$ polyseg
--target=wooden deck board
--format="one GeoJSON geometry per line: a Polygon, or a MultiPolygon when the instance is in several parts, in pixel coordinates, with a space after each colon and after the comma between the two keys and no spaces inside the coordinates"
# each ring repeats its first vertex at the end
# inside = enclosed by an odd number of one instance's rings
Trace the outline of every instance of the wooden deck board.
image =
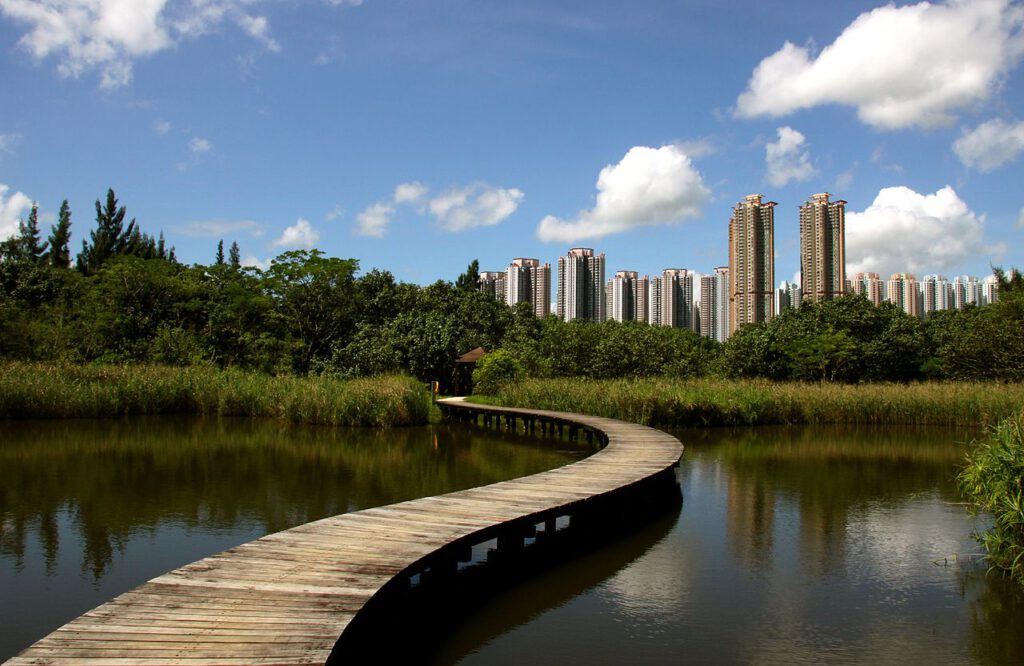
{"type": "Polygon", "coordinates": [[[595,497],[637,484],[665,471],[676,463],[683,449],[676,438],[649,428],[605,418],[555,412],[497,408],[444,401],[446,410],[527,416],[604,432],[608,446],[582,460],[533,476],[326,518],[258,539],[168,572],[86,613],[48,635],[6,663],[16,666],[37,664],[165,666],[169,664],[214,665],[317,664],[325,661],[338,638],[367,601],[394,577],[411,571],[416,563],[454,542],[473,543],[472,538],[535,516],[551,518],[595,497]]]}

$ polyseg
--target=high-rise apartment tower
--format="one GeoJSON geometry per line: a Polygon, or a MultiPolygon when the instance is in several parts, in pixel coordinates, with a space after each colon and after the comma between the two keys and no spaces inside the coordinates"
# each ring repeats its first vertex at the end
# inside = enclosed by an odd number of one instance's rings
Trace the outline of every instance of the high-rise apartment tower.
{"type": "Polygon", "coordinates": [[[774,202],[762,202],[763,194],[747,195],[734,209],[729,225],[729,296],[730,302],[729,325],[730,335],[744,324],[765,321],[773,317],[774,277],[774,202]]]}
{"type": "Polygon", "coordinates": [[[592,248],[573,248],[564,256],[558,258],[557,316],[564,321],[583,319],[598,322],[604,321],[606,313],[605,302],[605,254],[595,255],[592,248]]]}
{"type": "Polygon", "coordinates": [[[845,283],[845,200],[830,201],[828,192],[813,195],[799,210],[801,279],[802,299],[813,303],[835,298],[843,295],[845,283]]]}
{"type": "Polygon", "coordinates": [[[550,264],[541,264],[538,259],[528,258],[515,258],[505,271],[505,300],[510,306],[522,302],[530,303],[536,317],[544,317],[550,314],[550,292],[551,286],[550,273],[551,269],[550,264]]]}

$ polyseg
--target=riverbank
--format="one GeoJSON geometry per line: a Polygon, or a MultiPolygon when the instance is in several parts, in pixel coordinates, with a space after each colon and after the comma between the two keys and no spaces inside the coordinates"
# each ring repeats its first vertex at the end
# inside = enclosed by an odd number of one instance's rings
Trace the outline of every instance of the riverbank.
{"type": "Polygon", "coordinates": [[[984,427],[1019,411],[1024,403],[1024,384],[961,382],[942,382],[899,384],[875,384],[777,383],[760,380],[666,379],[626,380],[530,379],[507,386],[494,396],[473,396],[473,400],[497,405],[576,412],[665,427],[795,424],[903,424],[984,427]]]}
{"type": "Polygon", "coordinates": [[[410,377],[390,376],[345,380],[322,376],[273,376],[257,373],[201,367],[64,365],[10,362],[0,364],[0,418],[100,418],[147,414],[201,414],[268,417],[306,424],[384,427],[425,424],[429,421],[432,407],[429,389],[410,377]]]}

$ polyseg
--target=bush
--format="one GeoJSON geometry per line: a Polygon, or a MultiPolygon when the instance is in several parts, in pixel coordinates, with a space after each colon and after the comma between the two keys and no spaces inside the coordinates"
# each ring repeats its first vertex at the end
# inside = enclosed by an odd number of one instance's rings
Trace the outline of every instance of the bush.
{"type": "Polygon", "coordinates": [[[997,425],[985,440],[976,443],[968,454],[965,467],[958,477],[964,493],[975,509],[991,513],[995,522],[989,530],[976,536],[987,552],[988,558],[995,567],[1004,571],[1024,587],[1024,410],[1015,416],[1006,418],[997,425]]]}
{"type": "Polygon", "coordinates": [[[496,350],[484,356],[477,362],[477,366],[473,373],[474,391],[486,395],[495,395],[508,385],[521,381],[525,376],[525,372],[521,364],[510,352],[503,350],[496,350]]]}

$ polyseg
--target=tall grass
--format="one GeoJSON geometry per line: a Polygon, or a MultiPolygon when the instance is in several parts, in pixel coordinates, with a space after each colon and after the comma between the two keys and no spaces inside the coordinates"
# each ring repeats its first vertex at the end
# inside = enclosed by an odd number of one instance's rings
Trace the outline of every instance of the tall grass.
{"type": "Polygon", "coordinates": [[[409,377],[387,376],[346,381],[324,376],[296,377],[272,377],[256,373],[200,367],[177,368],[161,366],[91,366],[15,363],[0,363],[0,418],[51,418],[106,417],[134,414],[182,413],[259,416],[283,419],[297,423],[385,427],[427,423],[430,415],[431,401],[428,389],[409,377]]]}
{"type": "Polygon", "coordinates": [[[501,405],[578,412],[659,426],[748,425],[809,423],[866,424],[901,424],[985,426],[995,423],[999,418],[1016,413],[1024,404],[1024,384],[950,382],[910,384],[877,384],[855,385],[700,379],[689,380],[660,378],[625,380],[534,379],[506,386],[496,395],[482,400],[501,405]]]}
{"type": "Polygon", "coordinates": [[[984,440],[974,443],[959,478],[963,492],[976,508],[990,513],[995,521],[989,530],[976,536],[985,548],[989,559],[994,566],[1005,571],[1024,587],[1024,409],[1015,415],[1007,418],[998,424],[984,440]]]}

